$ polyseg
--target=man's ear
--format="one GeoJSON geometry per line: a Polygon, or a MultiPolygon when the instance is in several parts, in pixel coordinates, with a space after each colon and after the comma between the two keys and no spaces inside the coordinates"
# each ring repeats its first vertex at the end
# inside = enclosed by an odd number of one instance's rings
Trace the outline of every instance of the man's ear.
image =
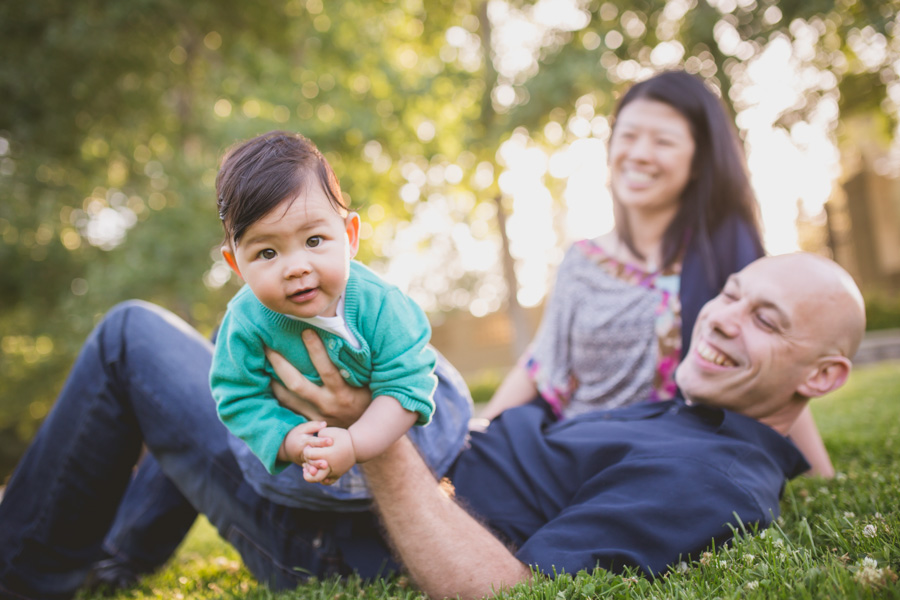
{"type": "Polygon", "coordinates": [[[359,238],[360,218],[357,212],[350,212],[345,219],[346,233],[348,238],[350,251],[350,257],[353,258],[357,254],[359,246],[359,238]]]}
{"type": "Polygon", "coordinates": [[[221,247],[221,251],[224,258],[227,263],[236,274],[243,279],[237,264],[234,254],[229,245],[226,244],[221,247]]]}
{"type": "Polygon", "coordinates": [[[849,359],[840,355],[833,355],[820,358],[815,369],[798,388],[796,392],[805,397],[810,398],[822,396],[841,387],[847,381],[852,365],[849,359]]]}

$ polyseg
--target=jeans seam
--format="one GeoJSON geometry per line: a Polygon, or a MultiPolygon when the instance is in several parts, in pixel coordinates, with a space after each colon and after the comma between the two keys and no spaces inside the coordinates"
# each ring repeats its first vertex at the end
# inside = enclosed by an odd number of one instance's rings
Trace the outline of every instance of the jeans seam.
{"type": "MultiPolygon", "coordinates": [[[[243,540],[253,548],[258,554],[266,559],[272,567],[285,575],[300,582],[311,576],[316,576],[320,573],[314,573],[308,570],[303,570],[285,565],[278,560],[260,544],[249,535],[243,528],[236,524],[232,523],[227,527],[226,538],[232,546],[236,548],[234,541],[234,537],[238,537],[243,540]]],[[[317,550],[313,544],[306,544],[314,555],[319,563],[328,562],[330,557],[317,550]]],[[[298,541],[306,542],[302,539],[298,541]]]]}

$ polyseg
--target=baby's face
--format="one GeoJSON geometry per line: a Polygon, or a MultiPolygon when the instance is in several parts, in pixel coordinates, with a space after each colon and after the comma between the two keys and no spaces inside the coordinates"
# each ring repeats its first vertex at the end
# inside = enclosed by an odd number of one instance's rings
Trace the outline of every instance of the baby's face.
{"type": "Polygon", "coordinates": [[[234,257],[242,277],[262,303],[273,311],[297,317],[335,316],[338,300],[344,291],[349,274],[349,263],[358,248],[359,216],[352,212],[345,218],[337,212],[320,185],[313,184],[296,198],[282,203],[249,227],[234,250],[234,257]]]}

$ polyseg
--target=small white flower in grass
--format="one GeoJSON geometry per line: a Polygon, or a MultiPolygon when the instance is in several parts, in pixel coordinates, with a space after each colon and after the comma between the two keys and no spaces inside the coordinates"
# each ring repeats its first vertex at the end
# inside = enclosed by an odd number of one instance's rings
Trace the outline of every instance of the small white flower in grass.
{"type": "Polygon", "coordinates": [[[877,529],[875,525],[870,524],[863,527],[863,536],[870,538],[874,538],[877,533],[877,529]]]}
{"type": "Polygon", "coordinates": [[[745,562],[749,565],[753,564],[753,563],[756,558],[756,556],[748,553],[743,556],[745,562]]]}
{"type": "Polygon", "coordinates": [[[718,560],[718,567],[723,569],[727,567],[728,566],[728,562],[724,560],[720,560],[719,562],[718,560]]]}
{"type": "Polygon", "coordinates": [[[679,573],[684,573],[688,572],[689,568],[688,564],[684,561],[680,561],[677,566],[676,564],[675,571],[679,573]]]}
{"type": "Polygon", "coordinates": [[[865,564],[866,560],[872,560],[867,558],[862,561],[864,564],[858,568],[854,574],[854,580],[865,587],[880,588],[897,582],[898,576],[888,567],[880,569],[865,564]]]}
{"type": "Polygon", "coordinates": [[[844,481],[848,478],[846,474],[842,472],[838,472],[835,476],[836,481],[844,481]]]}
{"type": "Polygon", "coordinates": [[[750,581],[745,584],[745,588],[748,590],[754,590],[758,589],[759,585],[759,581],[753,580],[754,581],[750,581]]]}
{"type": "Polygon", "coordinates": [[[863,558],[861,562],[861,566],[865,568],[877,568],[878,565],[877,560],[867,556],[867,557],[863,558]]]}
{"type": "Polygon", "coordinates": [[[784,548],[784,541],[781,539],[775,539],[773,542],[773,546],[777,547],[778,548],[784,548]]]}
{"type": "Polygon", "coordinates": [[[855,513],[854,513],[850,511],[845,511],[843,514],[844,517],[848,519],[856,518],[855,517],[855,513]]]}

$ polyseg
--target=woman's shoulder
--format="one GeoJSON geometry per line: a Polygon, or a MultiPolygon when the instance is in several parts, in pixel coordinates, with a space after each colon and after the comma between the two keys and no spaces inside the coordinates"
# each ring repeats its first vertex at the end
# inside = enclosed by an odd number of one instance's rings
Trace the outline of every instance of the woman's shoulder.
{"type": "Polygon", "coordinates": [[[714,246],[721,246],[726,245],[732,247],[738,245],[742,245],[750,247],[761,252],[762,248],[760,233],[756,227],[738,214],[732,213],[724,218],[711,233],[711,240],[714,246]]]}

